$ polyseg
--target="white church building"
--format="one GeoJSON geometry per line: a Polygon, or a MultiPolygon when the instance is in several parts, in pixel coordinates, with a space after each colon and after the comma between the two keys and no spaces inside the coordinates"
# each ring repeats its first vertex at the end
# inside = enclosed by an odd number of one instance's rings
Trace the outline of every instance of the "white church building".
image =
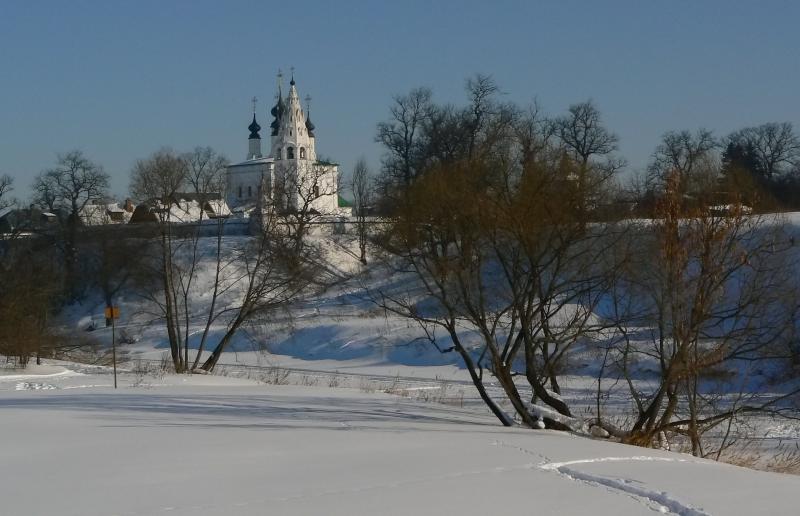
{"type": "Polygon", "coordinates": [[[280,209],[312,211],[323,215],[340,216],[349,216],[351,210],[339,196],[338,186],[338,164],[318,161],[316,151],[315,125],[311,122],[308,110],[303,110],[293,75],[291,80],[288,95],[284,98],[279,73],[277,100],[270,112],[273,120],[270,126],[270,149],[267,155],[262,154],[261,128],[256,119],[256,106],[254,98],[253,120],[249,126],[248,153],[244,161],[230,165],[227,169],[227,188],[226,199],[233,212],[245,215],[258,208],[261,203],[272,203],[280,209]]]}

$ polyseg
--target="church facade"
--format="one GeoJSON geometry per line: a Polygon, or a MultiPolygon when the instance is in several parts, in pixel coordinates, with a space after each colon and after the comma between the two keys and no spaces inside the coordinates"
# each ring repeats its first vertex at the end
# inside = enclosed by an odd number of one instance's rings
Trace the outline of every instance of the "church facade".
{"type": "Polygon", "coordinates": [[[315,126],[311,121],[309,111],[303,109],[293,75],[290,84],[288,93],[284,99],[279,73],[278,91],[275,104],[270,111],[271,117],[269,151],[265,156],[262,152],[261,126],[257,122],[255,100],[253,118],[249,127],[248,150],[246,160],[227,167],[227,185],[226,200],[235,213],[246,214],[259,207],[261,203],[272,203],[280,209],[300,211],[312,211],[323,215],[348,216],[350,210],[340,206],[337,164],[317,160],[315,126]]]}

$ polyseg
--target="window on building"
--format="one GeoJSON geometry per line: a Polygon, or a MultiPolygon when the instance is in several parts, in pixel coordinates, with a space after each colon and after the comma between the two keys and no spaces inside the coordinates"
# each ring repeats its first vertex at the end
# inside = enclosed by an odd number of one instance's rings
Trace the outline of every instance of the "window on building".
{"type": "Polygon", "coordinates": [[[299,149],[299,158],[302,159],[306,159],[306,154],[304,146],[299,149]]]}
{"type": "Polygon", "coordinates": [[[252,186],[248,186],[247,188],[248,192],[248,197],[252,197],[252,186]]]}
{"type": "Polygon", "coordinates": [[[315,198],[319,197],[320,196],[320,192],[318,184],[313,187],[313,194],[315,198]]]}
{"type": "Polygon", "coordinates": [[[287,150],[287,159],[294,159],[294,148],[292,147],[288,147],[287,150]]]}
{"type": "Polygon", "coordinates": [[[281,158],[281,150],[279,147],[276,151],[276,156],[275,156],[277,160],[280,160],[281,158]]]}
{"type": "Polygon", "coordinates": [[[241,198],[242,198],[242,188],[243,187],[239,186],[238,191],[238,197],[241,198]]]}

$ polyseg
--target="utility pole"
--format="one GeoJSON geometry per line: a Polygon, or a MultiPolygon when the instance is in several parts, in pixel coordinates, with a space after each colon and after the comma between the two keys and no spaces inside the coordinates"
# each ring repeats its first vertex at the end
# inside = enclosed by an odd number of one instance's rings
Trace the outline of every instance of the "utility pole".
{"type": "Polygon", "coordinates": [[[115,321],[119,314],[119,308],[112,305],[105,308],[105,314],[106,318],[111,320],[112,334],[112,357],[114,381],[114,388],[117,389],[117,369],[116,350],[115,327],[115,321]]]}

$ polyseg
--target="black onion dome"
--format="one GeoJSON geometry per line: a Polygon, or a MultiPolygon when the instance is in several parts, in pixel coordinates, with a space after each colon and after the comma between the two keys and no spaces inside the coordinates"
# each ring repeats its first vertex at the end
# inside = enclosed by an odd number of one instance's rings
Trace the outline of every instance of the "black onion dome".
{"type": "Polygon", "coordinates": [[[272,108],[270,112],[271,115],[276,118],[280,118],[284,111],[284,106],[282,96],[279,91],[278,97],[276,103],[272,108]]]}
{"type": "Polygon", "coordinates": [[[308,131],[308,135],[313,137],[314,135],[313,131],[315,130],[315,126],[311,120],[310,119],[310,113],[307,117],[305,124],[307,131],[308,131]]]}
{"type": "Polygon", "coordinates": [[[280,125],[280,121],[283,115],[285,109],[282,97],[279,93],[277,102],[270,112],[274,119],[270,126],[272,130],[271,135],[275,137],[278,133],[280,125]]]}
{"type": "Polygon", "coordinates": [[[254,113],[252,123],[248,127],[250,134],[249,139],[260,139],[259,132],[261,128],[259,124],[258,124],[256,120],[256,116],[254,113]]]}

